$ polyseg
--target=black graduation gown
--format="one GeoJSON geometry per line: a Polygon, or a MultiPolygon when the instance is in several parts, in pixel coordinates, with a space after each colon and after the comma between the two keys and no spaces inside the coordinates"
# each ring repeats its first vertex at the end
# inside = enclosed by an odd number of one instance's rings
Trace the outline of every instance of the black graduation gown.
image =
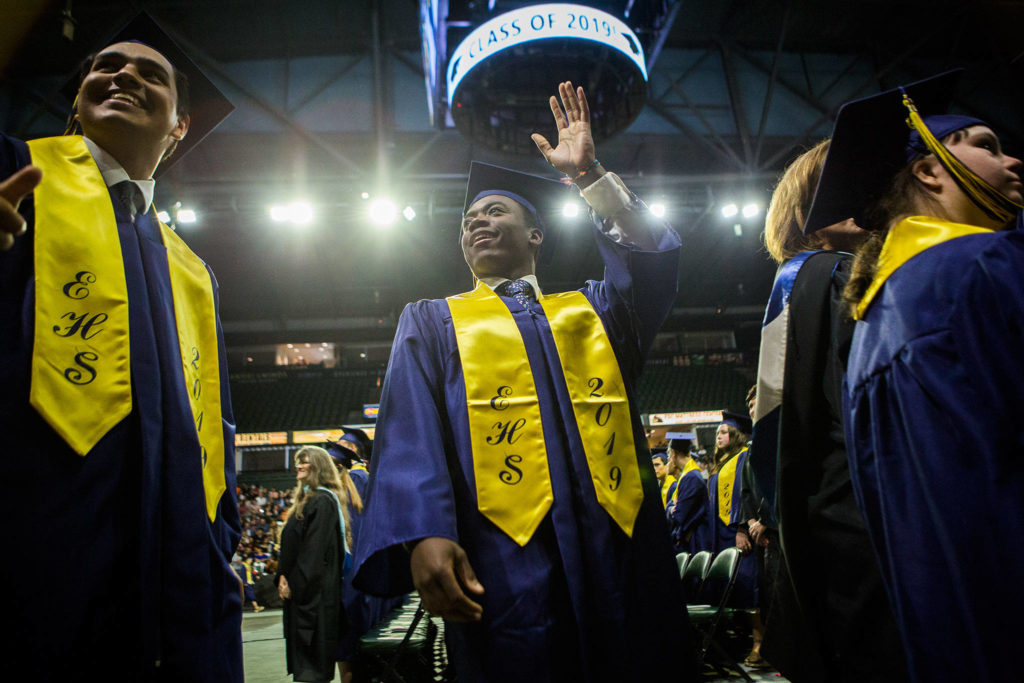
{"type": "MultiPolygon", "coordinates": [[[[842,423],[842,382],[854,324],[846,313],[841,291],[849,278],[851,256],[837,252],[821,252],[809,257],[799,272],[793,286],[779,440],[777,509],[783,554],[804,622],[802,632],[784,634],[782,625],[767,636],[778,655],[773,662],[793,681],[907,681],[905,659],[873,549],[853,494],[842,423]],[[796,648],[785,648],[784,639],[796,648]]],[[[785,590],[777,596],[778,601],[793,597],[785,590]]]]}
{"type": "Polygon", "coordinates": [[[295,681],[328,681],[333,677],[339,641],[347,626],[341,593],[344,552],[336,502],[329,494],[319,491],[304,505],[302,518],[290,517],[282,532],[278,576],[286,576],[292,597],[284,601],[283,624],[287,646],[286,651],[287,669],[295,681]]]}

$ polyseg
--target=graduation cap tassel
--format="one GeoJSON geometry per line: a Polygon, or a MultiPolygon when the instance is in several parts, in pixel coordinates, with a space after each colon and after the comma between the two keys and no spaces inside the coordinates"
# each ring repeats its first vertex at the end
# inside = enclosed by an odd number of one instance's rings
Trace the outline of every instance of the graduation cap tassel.
{"type": "Polygon", "coordinates": [[[951,175],[968,197],[990,218],[1005,223],[1012,222],[1024,206],[1007,197],[969,169],[938,140],[934,136],[921,117],[911,98],[904,91],[902,101],[909,113],[907,123],[909,127],[917,132],[928,149],[951,175]]]}

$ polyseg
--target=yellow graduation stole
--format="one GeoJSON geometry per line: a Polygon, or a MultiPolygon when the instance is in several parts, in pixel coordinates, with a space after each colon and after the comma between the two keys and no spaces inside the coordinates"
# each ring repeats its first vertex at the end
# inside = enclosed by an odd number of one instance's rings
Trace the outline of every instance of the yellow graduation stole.
{"type": "MultiPolygon", "coordinates": [[[[482,282],[471,292],[447,298],[464,373],[478,509],[521,546],[527,544],[553,502],[539,401],[524,343],[511,312],[493,291],[482,282]]],[[[630,537],[643,496],[636,458],[628,400],[616,358],[600,318],[580,291],[540,297],[552,332],[599,504],[630,537]]]]}
{"type": "Polygon", "coordinates": [[[733,497],[736,474],[737,463],[739,462],[739,457],[746,449],[738,453],[724,463],[718,473],[717,486],[718,516],[723,523],[728,526],[731,519],[731,505],[733,497]]]}
{"type": "MultiPolygon", "coordinates": [[[[35,190],[34,264],[35,272],[35,318],[30,403],[75,452],[84,457],[108,431],[132,411],[128,298],[118,231],[109,192],[81,136],[63,136],[29,141],[32,163],[43,171],[43,180],[35,190]]],[[[160,226],[167,251],[183,366],[203,458],[203,476],[208,516],[214,520],[220,496],[226,488],[223,469],[223,436],[220,411],[219,361],[212,284],[204,265],[167,226],[160,226]]]]}
{"type": "Polygon", "coordinates": [[[663,506],[667,506],[668,491],[672,483],[677,481],[677,478],[673,475],[669,475],[667,473],[662,482],[661,489],[661,495],[663,503],[663,506]]]}
{"type": "Polygon", "coordinates": [[[991,229],[965,224],[954,223],[930,216],[912,216],[901,221],[891,228],[887,235],[879,256],[876,274],[856,308],[854,318],[859,321],[864,318],[868,309],[887,280],[896,270],[913,257],[929,248],[958,237],[974,234],[993,233],[991,229]]]}
{"type": "MultiPolygon", "coordinates": [[[[682,479],[690,472],[695,470],[699,470],[699,465],[691,456],[688,460],[679,476],[678,480],[681,484],[682,479]]],[[[677,502],[680,487],[678,484],[673,494],[673,500],[677,502]]]]}

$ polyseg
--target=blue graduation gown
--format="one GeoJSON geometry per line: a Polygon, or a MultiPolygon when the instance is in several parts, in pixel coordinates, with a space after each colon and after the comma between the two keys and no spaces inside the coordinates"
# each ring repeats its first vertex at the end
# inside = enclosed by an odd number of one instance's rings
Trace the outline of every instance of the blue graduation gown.
{"type": "MultiPolygon", "coordinates": [[[[240,534],[233,454],[234,428],[223,339],[218,323],[226,489],[213,524],[206,514],[199,446],[185,389],[165,250],[155,221],[149,214],[132,219],[119,200],[112,198],[123,257],[129,304],[132,412],[101,439],[84,458],[73,452],[28,403],[34,319],[33,235],[34,204],[28,196],[19,210],[30,226],[9,251],[0,253],[0,426],[6,453],[0,460],[0,480],[7,483],[7,503],[20,519],[7,527],[1,582],[8,588],[8,614],[17,627],[6,640],[5,671],[12,679],[84,679],[117,675],[136,680],[242,681],[240,582],[229,564],[240,534]]],[[[26,143],[0,134],[0,179],[30,162],[26,143]]]]}
{"type": "Polygon", "coordinates": [[[678,493],[670,496],[667,512],[671,536],[676,551],[693,553],[711,549],[710,527],[708,523],[708,494],[707,483],[700,470],[692,470],[675,483],[678,493]]]}
{"type": "Polygon", "coordinates": [[[906,648],[911,677],[916,681],[973,680],[981,683],[1021,679],[1017,648],[1024,638],[1020,609],[1024,604],[1024,425],[1024,237],[1020,231],[962,236],[939,244],[915,256],[892,274],[856,328],[849,357],[844,402],[851,476],[906,648]]]}
{"type": "MultiPolygon", "coordinates": [[[[742,475],[749,456],[749,451],[745,449],[735,456],[737,460],[730,513],[730,523],[726,526],[719,517],[718,487],[719,473],[715,473],[710,476],[707,483],[708,507],[708,527],[710,531],[710,550],[716,554],[727,548],[736,547],[736,535],[741,524],[745,522],[742,518],[742,475]]],[[[755,608],[758,604],[758,584],[757,561],[754,553],[749,553],[740,560],[738,576],[729,601],[729,605],[736,608],[755,608]]]]}
{"type": "MultiPolygon", "coordinates": [[[[486,592],[480,598],[484,617],[478,624],[447,624],[448,644],[461,681],[655,680],[679,672],[667,659],[645,656],[651,642],[670,642],[687,654],[692,644],[667,530],[660,494],[635,402],[631,401],[632,422],[644,495],[632,538],[628,538],[598,504],[553,340],[544,312],[535,301],[526,309],[512,298],[503,297],[522,334],[538,394],[554,499],[550,513],[523,548],[477,511],[464,379],[449,309],[445,300],[422,301],[408,306],[401,316],[382,395],[368,505],[357,540],[355,584],[375,593],[398,594],[412,589],[408,555],[401,543],[427,537],[446,537],[462,545],[486,592]]],[[[663,285],[675,279],[680,238],[668,229],[657,251],[643,252],[618,243],[595,229],[606,268],[604,281],[591,281],[581,290],[598,312],[614,348],[629,395],[633,396],[646,353],[674,298],[674,288],[663,285]]]]}

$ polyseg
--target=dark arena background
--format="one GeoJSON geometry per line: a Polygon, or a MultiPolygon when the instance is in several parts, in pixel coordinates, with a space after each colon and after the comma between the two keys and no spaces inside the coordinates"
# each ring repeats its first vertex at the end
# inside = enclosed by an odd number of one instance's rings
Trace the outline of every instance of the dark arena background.
{"type": "MultiPolygon", "coordinates": [[[[406,303],[466,291],[473,284],[456,242],[470,160],[479,160],[553,177],[528,134],[556,135],[546,100],[562,79],[584,86],[591,100],[598,158],[675,228],[683,238],[679,276],[674,307],[652,350],[639,388],[638,403],[657,446],[668,425],[696,432],[701,447],[711,447],[721,409],[740,409],[755,378],[761,321],[775,270],[760,241],[767,202],[779,174],[794,157],[828,135],[839,104],[958,66],[968,69],[952,109],[991,121],[1011,155],[1024,151],[1020,113],[1024,108],[1024,2],[911,2],[896,0],[591,0],[561,15],[542,3],[505,0],[188,0],[3,0],[0,10],[0,131],[24,139],[61,134],[71,103],[62,92],[83,57],[141,8],[159,20],[233,103],[237,109],[157,184],[155,205],[218,277],[237,430],[238,479],[247,500],[295,486],[291,455],[300,445],[336,439],[341,424],[372,428],[398,317],[406,303]],[[568,37],[556,30],[570,14],[593,38],[568,37]]],[[[537,273],[546,291],[564,291],[601,276],[601,262],[581,212],[563,219],[554,258],[537,273]]],[[[287,681],[275,609],[245,618],[247,681],[287,681]]]]}

